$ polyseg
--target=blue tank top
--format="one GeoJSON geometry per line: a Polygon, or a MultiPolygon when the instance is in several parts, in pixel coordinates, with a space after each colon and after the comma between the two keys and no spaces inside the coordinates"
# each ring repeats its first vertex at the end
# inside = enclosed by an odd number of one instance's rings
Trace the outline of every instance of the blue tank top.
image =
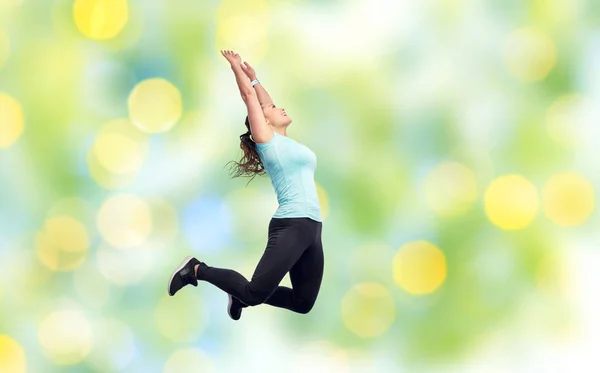
{"type": "Polygon", "coordinates": [[[317,161],[316,155],[306,146],[290,138],[274,132],[274,138],[267,143],[256,143],[256,148],[265,170],[269,176],[276,193],[279,206],[273,217],[278,218],[307,217],[319,222],[323,221],[314,178],[317,161]]]}

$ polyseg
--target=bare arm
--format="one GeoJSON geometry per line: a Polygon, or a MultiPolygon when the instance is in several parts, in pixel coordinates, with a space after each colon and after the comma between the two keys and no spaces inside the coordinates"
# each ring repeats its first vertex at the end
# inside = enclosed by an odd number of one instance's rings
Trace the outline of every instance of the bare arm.
{"type": "Polygon", "coordinates": [[[261,105],[270,104],[274,103],[268,93],[262,85],[261,83],[258,83],[254,85],[254,90],[256,91],[258,99],[261,105]]]}
{"type": "Polygon", "coordinates": [[[249,80],[239,65],[233,64],[230,66],[234,73],[242,98],[247,95],[255,92],[251,85],[249,80]]]}
{"type": "Polygon", "coordinates": [[[270,141],[274,136],[273,131],[266,122],[262,109],[260,105],[256,91],[252,87],[249,79],[241,67],[241,59],[238,54],[231,51],[222,51],[223,55],[230,63],[236,79],[241,96],[247,108],[248,114],[248,118],[250,125],[250,129],[252,136],[257,143],[262,143],[270,141]]]}
{"type": "MultiPolygon", "coordinates": [[[[258,99],[261,105],[272,104],[273,102],[271,98],[268,93],[260,82],[254,85],[254,89],[257,94],[258,99]]],[[[240,66],[248,78],[252,81],[257,79],[255,71],[248,62],[243,62],[245,63],[240,66]]]]}
{"type": "Polygon", "coordinates": [[[266,122],[260,103],[259,103],[257,94],[254,91],[243,96],[244,103],[246,104],[251,133],[256,143],[262,143],[269,142],[273,138],[274,134],[272,129],[266,122]]]}

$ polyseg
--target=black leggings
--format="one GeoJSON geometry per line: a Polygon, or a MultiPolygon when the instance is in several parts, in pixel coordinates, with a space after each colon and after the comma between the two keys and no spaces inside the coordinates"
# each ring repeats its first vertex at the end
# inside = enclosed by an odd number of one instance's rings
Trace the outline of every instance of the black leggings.
{"type": "Polygon", "coordinates": [[[212,267],[205,264],[199,266],[197,274],[198,279],[208,282],[237,298],[243,303],[250,306],[255,306],[263,303],[301,313],[308,313],[312,308],[316,300],[322,280],[324,264],[324,258],[321,237],[322,223],[308,218],[272,218],[269,225],[268,241],[265,252],[260,260],[250,281],[236,271],[212,267]],[[289,271],[293,289],[279,285],[280,282],[289,271]]]}

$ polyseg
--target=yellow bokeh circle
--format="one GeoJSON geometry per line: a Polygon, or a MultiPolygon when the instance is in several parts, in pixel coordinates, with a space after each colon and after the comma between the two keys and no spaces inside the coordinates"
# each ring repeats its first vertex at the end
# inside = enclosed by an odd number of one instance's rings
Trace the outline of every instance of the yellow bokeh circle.
{"type": "Polygon", "coordinates": [[[73,7],[73,15],[76,26],[82,34],[91,39],[100,40],[111,39],[118,35],[127,23],[129,14],[128,5],[127,0],[75,0],[73,7]]]}
{"type": "Polygon", "coordinates": [[[518,175],[506,175],[493,180],[486,190],[484,200],[486,213],[491,222],[502,229],[507,230],[516,230],[525,228],[532,222],[536,215],[539,207],[539,201],[537,189],[533,184],[523,177],[518,175]]]}
{"type": "Polygon", "coordinates": [[[270,17],[269,2],[265,0],[248,0],[244,1],[232,0],[221,0],[216,13],[215,26],[215,53],[223,49],[229,49],[229,46],[236,45],[236,50],[240,55],[250,59],[255,64],[259,63],[266,55],[269,49],[269,28],[272,23],[270,17]]]}
{"type": "Polygon", "coordinates": [[[344,325],[353,333],[362,338],[374,338],[379,336],[386,332],[394,322],[396,315],[396,311],[394,301],[388,289],[377,283],[371,282],[367,282],[356,285],[347,292],[342,299],[341,304],[341,314],[344,325]]]}
{"type": "Polygon", "coordinates": [[[67,215],[58,215],[50,218],[45,223],[44,228],[36,234],[35,243],[36,254],[41,262],[48,268],[55,271],[69,271],[78,267],[84,260],[88,252],[90,240],[86,226],[76,219],[67,215]]]}
{"type": "Polygon", "coordinates": [[[114,190],[125,188],[133,184],[137,177],[137,173],[133,173],[121,174],[113,173],[106,169],[100,162],[96,156],[96,153],[93,148],[87,152],[86,159],[87,167],[91,178],[99,185],[107,189],[114,190]]]}
{"type": "Polygon", "coordinates": [[[129,119],[121,118],[110,121],[103,125],[99,130],[93,145],[87,155],[87,164],[90,175],[99,185],[109,189],[115,189],[124,188],[134,182],[147,154],[148,148],[148,135],[132,124],[129,119]]]}
{"type": "Polygon", "coordinates": [[[122,134],[109,133],[98,136],[94,144],[94,148],[95,154],[100,164],[107,170],[113,173],[120,174],[127,174],[138,171],[144,159],[144,152],[140,145],[135,141],[122,134]]]}
{"type": "Polygon", "coordinates": [[[22,134],[24,127],[23,112],[20,104],[17,100],[6,94],[0,92],[0,149],[9,147],[15,143],[22,134]]]}
{"type": "Polygon", "coordinates": [[[128,102],[129,113],[131,121],[141,130],[148,133],[156,133],[169,131],[179,120],[182,115],[182,98],[178,89],[172,84],[166,80],[161,78],[151,78],[143,81],[137,84],[129,95],[128,102]]]}
{"type": "Polygon", "coordinates": [[[478,195],[476,175],[470,169],[459,163],[455,162],[444,162],[437,166],[427,175],[424,185],[424,191],[425,199],[429,207],[438,214],[444,216],[455,216],[463,214],[472,206],[477,199],[478,195]]]}
{"type": "Polygon", "coordinates": [[[120,194],[108,198],[102,205],[98,213],[97,220],[98,229],[105,241],[116,248],[128,248],[142,245],[146,240],[151,231],[152,225],[151,213],[150,208],[147,202],[132,194],[120,194]]]}
{"type": "Polygon", "coordinates": [[[582,176],[576,173],[563,173],[552,176],[546,183],[543,188],[542,193],[543,208],[545,213],[548,218],[558,225],[563,226],[576,226],[585,222],[592,213],[595,207],[595,193],[592,184],[582,176]]]}
{"type": "Polygon", "coordinates": [[[545,78],[551,71],[554,67],[556,62],[556,48],[552,40],[545,34],[540,31],[533,28],[524,28],[516,30],[510,35],[506,44],[505,53],[504,57],[509,71],[512,75],[521,80],[527,82],[539,81],[545,78]]]}
{"type": "Polygon", "coordinates": [[[91,326],[89,322],[80,312],[72,310],[56,311],[48,316],[39,324],[38,337],[44,352],[48,358],[58,365],[74,365],[80,363],[89,353],[92,347],[93,341],[93,335],[91,326]]]}
{"type": "Polygon", "coordinates": [[[447,273],[447,269],[445,256],[441,250],[431,243],[426,241],[415,241],[404,245],[398,251],[393,260],[393,276],[396,284],[410,294],[419,295],[431,293],[438,289],[446,279],[447,273]]]}
{"type": "Polygon", "coordinates": [[[0,335],[0,372],[15,373],[26,373],[26,357],[23,349],[20,344],[7,335],[0,335]]]}

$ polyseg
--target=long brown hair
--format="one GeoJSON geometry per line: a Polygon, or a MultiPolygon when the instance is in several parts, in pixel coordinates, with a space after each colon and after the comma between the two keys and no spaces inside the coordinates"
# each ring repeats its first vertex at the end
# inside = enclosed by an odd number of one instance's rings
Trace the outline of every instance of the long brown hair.
{"type": "Polygon", "coordinates": [[[233,161],[228,162],[228,164],[233,162],[236,165],[233,167],[232,178],[243,176],[253,176],[248,183],[257,175],[264,175],[266,172],[256,149],[256,143],[252,140],[251,136],[249,119],[247,115],[245,122],[245,125],[248,131],[240,135],[240,147],[244,153],[239,162],[233,161]]]}

